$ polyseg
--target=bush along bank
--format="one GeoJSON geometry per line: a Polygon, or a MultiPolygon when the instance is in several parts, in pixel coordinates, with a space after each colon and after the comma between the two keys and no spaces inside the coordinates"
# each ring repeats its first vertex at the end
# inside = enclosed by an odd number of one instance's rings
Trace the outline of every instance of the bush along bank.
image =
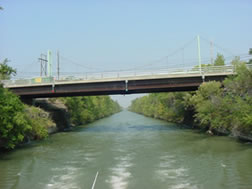
{"type": "Polygon", "coordinates": [[[31,139],[42,139],[47,137],[49,128],[55,127],[55,123],[51,120],[49,114],[41,109],[23,104],[17,96],[6,89],[0,86],[0,149],[13,149],[17,145],[31,139]]]}
{"type": "Polygon", "coordinates": [[[134,112],[140,113],[148,116],[165,120],[172,122],[189,124],[193,122],[193,127],[198,128],[213,134],[220,134],[231,135],[240,139],[252,141],[252,70],[243,63],[236,64],[236,75],[228,77],[221,83],[216,81],[203,83],[196,92],[190,93],[186,92],[166,93],[152,94],[137,99],[133,101],[129,109],[134,112]]]}

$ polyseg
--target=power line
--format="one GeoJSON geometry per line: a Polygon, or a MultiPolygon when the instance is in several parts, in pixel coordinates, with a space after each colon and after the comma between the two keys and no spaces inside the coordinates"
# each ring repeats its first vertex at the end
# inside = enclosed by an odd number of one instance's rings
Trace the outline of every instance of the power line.
{"type": "MultiPolygon", "coordinates": [[[[249,60],[252,56],[247,54],[248,53],[241,53],[234,56],[240,57],[241,60],[249,60]]],[[[129,71],[140,70],[135,68],[133,69],[129,69],[111,70],[103,71],[104,73],[109,72],[127,71],[129,71]]],[[[197,62],[197,60],[196,58],[192,58],[190,59],[185,59],[187,63],[191,65],[195,64],[196,66],[197,62]]],[[[64,74],[79,73],[81,74],[86,73],[97,73],[99,72],[94,72],[88,71],[90,72],[61,72],[61,74],[66,75],[64,74]]],[[[204,58],[202,59],[202,63],[206,64],[207,63],[211,63],[211,57],[209,58],[204,58]]],[[[37,74],[40,72],[18,72],[18,74],[37,74]]],[[[172,68],[172,66],[178,66],[176,67],[183,66],[184,66],[184,64],[180,64],[176,63],[174,64],[170,64],[169,67],[172,68]]],[[[226,61],[229,61],[233,59],[235,57],[233,56],[227,56],[225,57],[224,57],[226,61]]],[[[151,65],[154,66],[155,66],[156,69],[163,68],[167,68],[167,65],[161,65],[160,67],[156,67],[156,65],[151,65]]],[[[151,69],[150,67],[148,68],[144,67],[146,68],[145,70],[151,69]]],[[[143,70],[142,68],[141,70],[143,70]]]]}
{"type": "Polygon", "coordinates": [[[86,66],[78,63],[72,60],[61,55],[59,56],[64,60],[68,62],[72,62],[71,63],[80,67],[81,67],[92,70],[97,70],[98,69],[99,71],[100,68],[95,68],[90,66],[86,66]]]}
{"type": "MultiPolygon", "coordinates": [[[[163,61],[168,59],[168,58],[173,56],[177,54],[181,51],[185,51],[183,50],[188,47],[196,38],[194,36],[194,38],[183,45],[182,46],[182,47],[176,49],[166,56],[160,58],[156,60],[151,61],[150,63],[139,66],[133,68],[133,67],[126,69],[127,70],[133,70],[145,67],[147,67],[158,64],[162,63],[163,61]]],[[[85,66],[74,61],[61,55],[60,56],[60,57],[71,63],[80,67],[82,67],[86,69],[93,70],[101,70],[101,68],[97,68],[89,66],[85,66]]],[[[183,58],[184,60],[184,57],[183,58]]]]}
{"type": "Polygon", "coordinates": [[[145,67],[159,63],[163,61],[163,60],[167,60],[168,58],[173,56],[178,53],[182,50],[183,50],[187,47],[194,41],[195,41],[196,37],[194,37],[194,38],[183,45],[182,47],[178,48],[171,53],[166,56],[160,58],[156,60],[152,61],[152,63],[147,64],[136,67],[134,68],[140,68],[145,67]]]}
{"type": "Polygon", "coordinates": [[[225,48],[224,48],[216,43],[211,41],[212,40],[208,40],[207,38],[201,36],[201,40],[202,38],[203,40],[209,42],[207,43],[212,43],[212,45],[220,49],[229,54],[234,56],[234,53],[231,51],[225,48]]]}

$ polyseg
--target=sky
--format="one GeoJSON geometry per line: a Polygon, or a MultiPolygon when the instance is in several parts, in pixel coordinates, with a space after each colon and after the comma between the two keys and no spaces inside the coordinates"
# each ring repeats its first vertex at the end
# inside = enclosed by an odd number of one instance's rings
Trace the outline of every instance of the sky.
{"type": "MultiPolygon", "coordinates": [[[[56,52],[60,51],[61,72],[66,74],[70,72],[97,72],[115,70],[153,69],[162,67],[191,66],[197,64],[197,45],[196,36],[200,35],[202,60],[210,61],[212,49],[214,57],[218,52],[223,54],[227,60],[236,55],[244,56],[252,46],[252,39],[251,35],[252,27],[251,21],[252,15],[252,0],[178,0],[174,1],[168,0],[81,0],[70,1],[64,0],[0,0],[0,4],[4,9],[0,14],[0,61],[7,57],[11,62],[9,64],[17,69],[19,75],[24,77],[39,74],[40,69],[38,59],[41,53],[51,50],[53,55],[53,71],[56,72],[56,52]],[[211,47],[210,40],[215,44],[211,47]],[[161,59],[167,55],[168,59],[161,59]],[[173,55],[174,51],[178,52],[173,55]]],[[[114,96],[125,108],[135,96],[114,96]]]]}

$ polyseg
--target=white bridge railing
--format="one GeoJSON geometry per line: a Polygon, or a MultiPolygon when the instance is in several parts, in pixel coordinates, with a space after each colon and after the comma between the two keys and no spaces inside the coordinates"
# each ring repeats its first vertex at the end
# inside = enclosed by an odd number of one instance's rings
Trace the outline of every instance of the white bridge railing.
{"type": "MultiPolygon", "coordinates": [[[[76,73],[70,76],[64,75],[57,79],[54,77],[38,77],[23,79],[9,80],[5,80],[1,81],[5,87],[26,86],[34,85],[49,84],[56,84],[83,81],[90,81],[122,80],[126,80],[146,78],[151,78],[180,77],[184,77],[192,75],[197,76],[201,76],[203,77],[209,75],[230,75],[235,73],[235,67],[231,65],[225,66],[205,66],[201,68],[197,67],[182,68],[164,69],[153,70],[131,71],[123,71],[105,72],[93,73],[95,72],[87,73],[76,73]]],[[[252,69],[252,65],[246,65],[249,67],[252,69]]]]}

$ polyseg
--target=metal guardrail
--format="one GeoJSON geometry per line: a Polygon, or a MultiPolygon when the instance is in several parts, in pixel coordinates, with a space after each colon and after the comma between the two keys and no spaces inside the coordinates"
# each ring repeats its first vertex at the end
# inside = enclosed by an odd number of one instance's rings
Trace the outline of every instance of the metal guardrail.
{"type": "MultiPolygon", "coordinates": [[[[208,75],[221,74],[225,74],[230,75],[235,73],[235,66],[230,65],[226,66],[205,66],[201,68],[197,67],[180,68],[166,69],[151,70],[133,71],[123,71],[113,72],[85,73],[81,73],[70,76],[61,76],[58,80],[54,77],[41,77],[24,79],[10,80],[5,80],[1,81],[5,87],[26,86],[46,84],[58,84],[66,82],[83,81],[106,80],[118,80],[123,79],[121,80],[128,79],[126,80],[141,78],[151,78],[180,76],[193,75],[201,76],[203,77],[208,75]]],[[[252,69],[252,65],[246,65],[249,67],[252,69]]]]}

